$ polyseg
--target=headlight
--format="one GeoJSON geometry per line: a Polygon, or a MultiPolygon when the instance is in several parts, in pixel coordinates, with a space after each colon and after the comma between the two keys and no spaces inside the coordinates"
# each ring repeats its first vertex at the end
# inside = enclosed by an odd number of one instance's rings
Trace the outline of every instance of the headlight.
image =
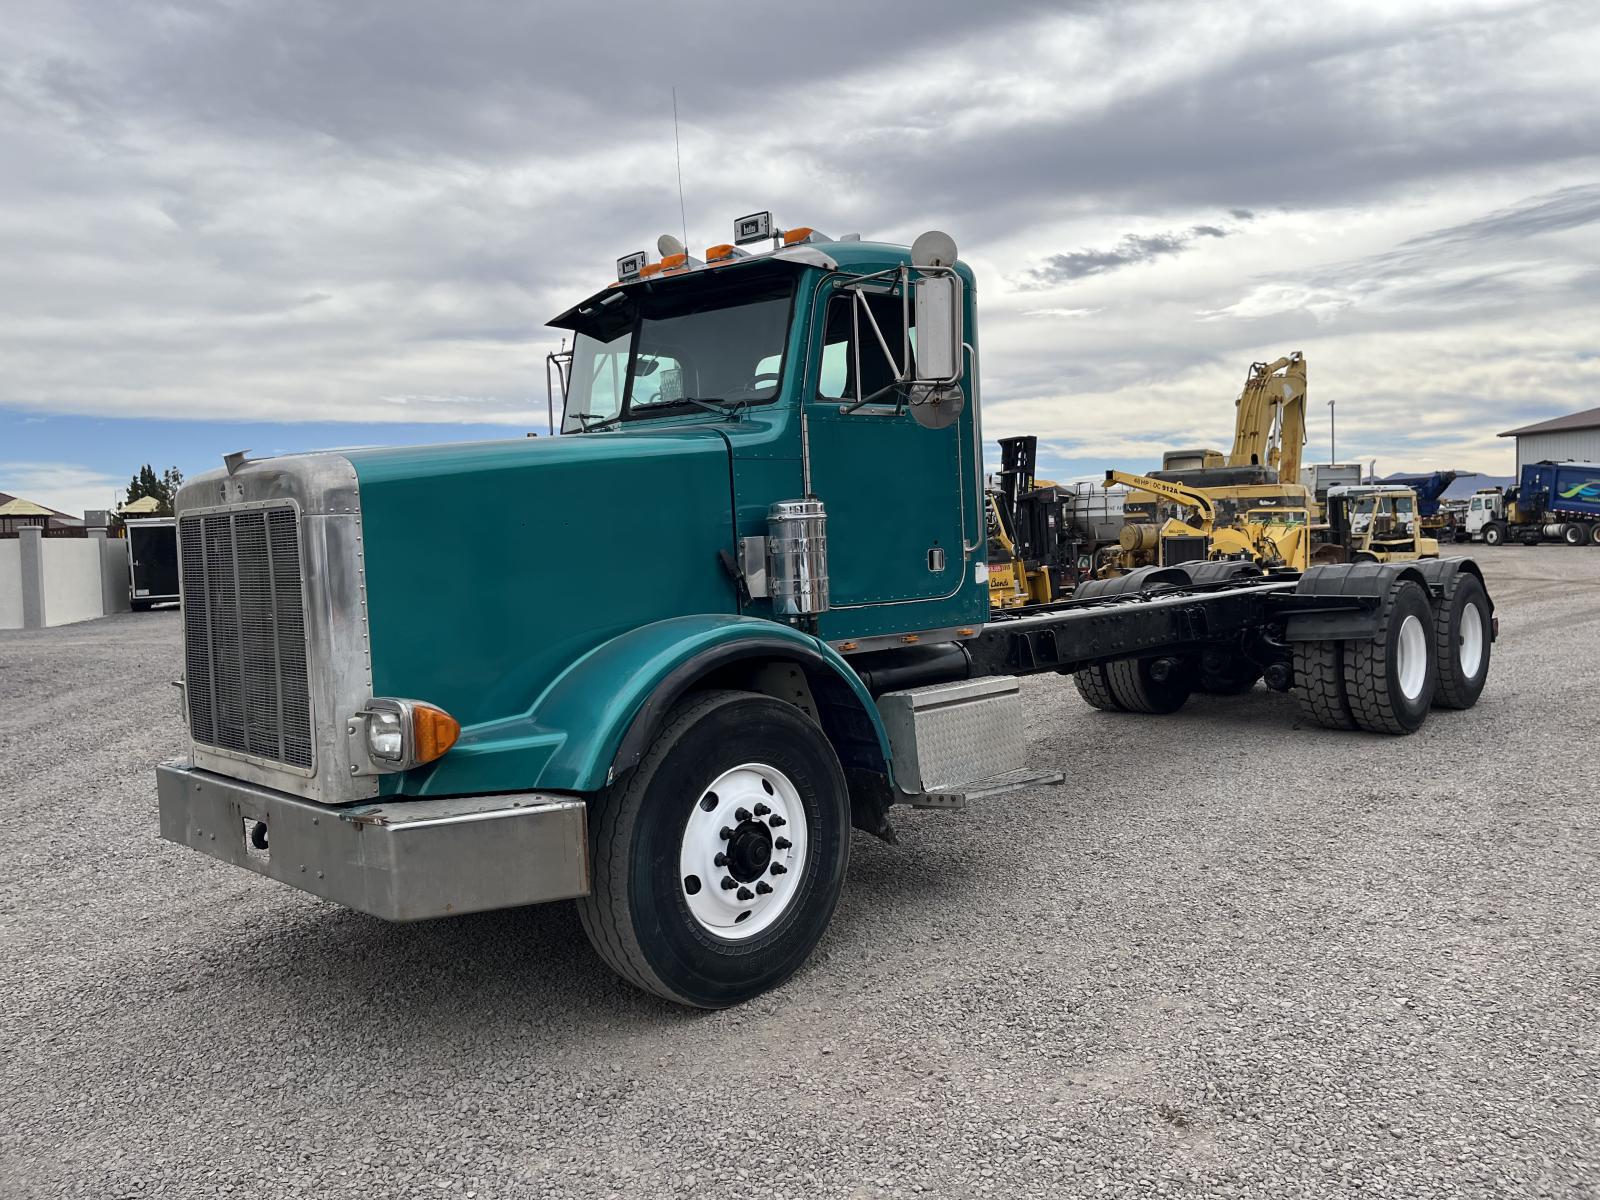
{"type": "Polygon", "coordinates": [[[447,752],[459,737],[460,725],[453,717],[434,706],[409,699],[378,698],[371,701],[361,714],[365,720],[366,750],[374,768],[385,771],[402,771],[434,761],[447,752]]]}
{"type": "Polygon", "coordinates": [[[401,713],[397,711],[374,711],[369,714],[367,729],[368,750],[372,757],[389,762],[398,763],[404,759],[405,740],[401,713]]]}

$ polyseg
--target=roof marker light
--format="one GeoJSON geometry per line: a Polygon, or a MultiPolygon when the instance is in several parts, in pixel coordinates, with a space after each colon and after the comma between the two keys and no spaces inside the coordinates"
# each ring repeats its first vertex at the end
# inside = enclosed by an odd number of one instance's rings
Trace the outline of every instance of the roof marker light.
{"type": "Polygon", "coordinates": [[[783,244],[787,246],[806,243],[831,241],[832,239],[810,227],[799,227],[783,232],[782,237],[783,244]]]}
{"type": "Polygon", "coordinates": [[[750,257],[748,252],[740,250],[730,243],[726,243],[708,247],[706,253],[706,263],[712,263],[750,257]]]}

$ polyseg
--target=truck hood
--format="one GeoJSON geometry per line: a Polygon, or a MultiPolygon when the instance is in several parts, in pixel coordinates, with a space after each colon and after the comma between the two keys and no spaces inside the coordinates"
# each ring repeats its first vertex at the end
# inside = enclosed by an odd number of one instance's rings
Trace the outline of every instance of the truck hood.
{"type": "Polygon", "coordinates": [[[736,592],[720,566],[719,552],[733,547],[731,459],[727,441],[714,427],[684,427],[477,443],[345,451],[358,476],[373,688],[376,695],[407,697],[439,705],[468,727],[523,713],[560,670],[596,646],[631,628],[685,613],[737,613],[736,592]]]}

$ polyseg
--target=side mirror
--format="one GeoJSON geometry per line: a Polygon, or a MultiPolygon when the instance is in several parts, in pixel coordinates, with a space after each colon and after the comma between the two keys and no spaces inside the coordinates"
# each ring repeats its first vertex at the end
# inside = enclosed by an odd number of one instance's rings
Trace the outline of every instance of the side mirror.
{"type": "Polygon", "coordinates": [[[941,231],[929,231],[917,237],[911,248],[912,266],[923,273],[915,282],[916,380],[927,383],[956,383],[962,375],[962,351],[965,338],[959,279],[953,272],[958,253],[954,239],[941,231]]]}
{"type": "Polygon", "coordinates": [[[964,341],[962,315],[958,294],[958,279],[952,274],[924,275],[915,281],[916,379],[920,382],[956,382],[962,373],[962,345],[964,341]]]}

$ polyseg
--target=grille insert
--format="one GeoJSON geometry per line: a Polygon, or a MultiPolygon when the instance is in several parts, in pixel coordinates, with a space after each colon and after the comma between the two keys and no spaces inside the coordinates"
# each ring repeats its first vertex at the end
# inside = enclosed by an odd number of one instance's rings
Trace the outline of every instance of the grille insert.
{"type": "Polygon", "coordinates": [[[204,513],[183,517],[179,524],[187,693],[192,738],[198,743],[304,769],[314,765],[298,519],[292,506],[276,506],[204,513]]]}

